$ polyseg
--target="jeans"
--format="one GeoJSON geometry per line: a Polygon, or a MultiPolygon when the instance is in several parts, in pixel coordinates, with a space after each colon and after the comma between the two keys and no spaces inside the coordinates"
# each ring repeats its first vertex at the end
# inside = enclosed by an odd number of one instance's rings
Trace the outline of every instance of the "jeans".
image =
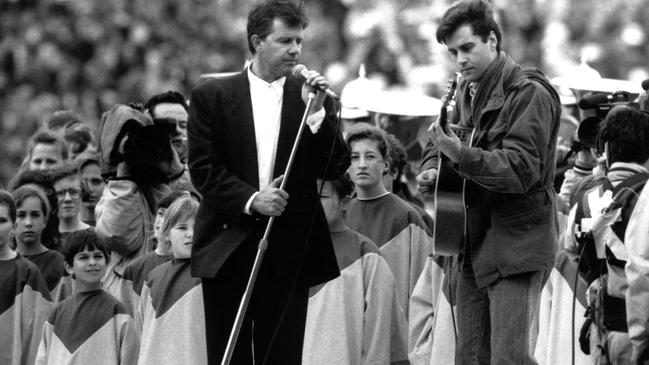
{"type": "Polygon", "coordinates": [[[458,343],[456,347],[456,364],[502,364],[537,364],[533,355],[538,335],[538,329],[540,298],[542,288],[549,275],[550,270],[538,271],[514,275],[502,278],[484,288],[477,288],[475,276],[471,270],[461,270],[458,276],[457,297],[457,309],[458,343]]]}

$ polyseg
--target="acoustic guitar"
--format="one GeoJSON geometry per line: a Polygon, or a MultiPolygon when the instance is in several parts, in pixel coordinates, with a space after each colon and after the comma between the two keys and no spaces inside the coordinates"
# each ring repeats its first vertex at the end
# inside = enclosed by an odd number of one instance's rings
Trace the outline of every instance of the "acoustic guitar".
{"type": "MultiPolygon", "coordinates": [[[[463,200],[464,179],[457,174],[447,157],[438,151],[438,162],[434,196],[434,209],[435,213],[433,238],[434,242],[434,254],[444,256],[453,256],[458,254],[464,237],[465,221],[464,198],[463,200]]],[[[472,134],[472,129],[448,123],[448,116],[453,110],[460,75],[458,72],[454,78],[449,80],[446,92],[442,99],[442,106],[438,120],[443,130],[450,129],[455,133],[464,145],[470,145],[472,134]]]]}

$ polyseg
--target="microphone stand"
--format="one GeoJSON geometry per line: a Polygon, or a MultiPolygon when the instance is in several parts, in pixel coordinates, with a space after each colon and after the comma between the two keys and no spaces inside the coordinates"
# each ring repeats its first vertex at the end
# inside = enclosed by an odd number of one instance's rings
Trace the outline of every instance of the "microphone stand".
{"type": "MultiPolygon", "coordinates": [[[[252,293],[263,259],[266,250],[268,246],[268,238],[276,217],[270,215],[263,237],[260,239],[256,256],[245,291],[240,303],[233,327],[228,340],[224,357],[220,365],[229,365],[245,315],[252,293]]],[[[284,172],[284,177],[280,185],[279,189],[284,190],[298,149],[315,96],[316,89],[311,88],[304,113],[284,172]]]]}

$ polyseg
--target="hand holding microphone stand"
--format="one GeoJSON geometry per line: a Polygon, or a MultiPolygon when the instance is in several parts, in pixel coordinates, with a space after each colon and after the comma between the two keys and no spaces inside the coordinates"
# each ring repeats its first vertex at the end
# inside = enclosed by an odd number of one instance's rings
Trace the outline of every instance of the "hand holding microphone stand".
{"type": "MultiPolygon", "coordinates": [[[[247,285],[239,306],[233,327],[230,334],[223,359],[220,365],[229,365],[250,300],[252,293],[268,244],[268,239],[276,217],[270,216],[263,235],[259,242],[258,249],[247,285]]],[[[316,94],[319,90],[310,86],[310,89],[305,109],[284,173],[284,177],[280,185],[279,189],[284,190],[291,171],[304,130],[307,124],[307,120],[310,114],[316,94]]]]}

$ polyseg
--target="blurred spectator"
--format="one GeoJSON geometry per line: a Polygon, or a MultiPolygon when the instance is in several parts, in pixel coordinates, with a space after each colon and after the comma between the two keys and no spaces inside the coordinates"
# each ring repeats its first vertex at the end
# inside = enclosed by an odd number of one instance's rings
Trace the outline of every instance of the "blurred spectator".
{"type": "Polygon", "coordinates": [[[63,132],[68,125],[73,124],[82,123],[82,122],[79,116],[71,110],[58,110],[53,112],[51,116],[46,123],[45,128],[50,130],[62,136],[63,136],[63,132]]]}
{"type": "Polygon", "coordinates": [[[181,163],[186,164],[187,160],[187,132],[188,106],[186,100],[183,95],[175,91],[167,91],[167,92],[155,95],[148,100],[145,107],[156,124],[168,125],[170,129],[170,139],[173,147],[179,157],[181,163]]]}
{"type": "Polygon", "coordinates": [[[88,124],[81,122],[71,122],[64,128],[63,137],[68,145],[68,153],[69,161],[74,161],[75,158],[87,149],[96,150],[95,146],[93,146],[94,141],[93,132],[88,124]]]}
{"type": "Polygon", "coordinates": [[[95,207],[101,196],[106,185],[101,173],[99,158],[97,152],[86,150],[75,158],[81,180],[82,196],[81,220],[88,225],[94,226],[96,222],[95,215],[95,207]]]}
{"type": "Polygon", "coordinates": [[[53,186],[58,200],[59,232],[64,239],[69,233],[89,228],[89,225],[85,223],[81,220],[80,213],[82,209],[82,185],[78,170],[73,164],[66,164],[61,167],[51,172],[53,186]]]}
{"type": "Polygon", "coordinates": [[[43,129],[34,134],[30,140],[28,147],[27,164],[27,169],[32,170],[50,170],[61,166],[68,157],[68,153],[67,146],[64,140],[53,132],[49,130],[43,129]]]}

